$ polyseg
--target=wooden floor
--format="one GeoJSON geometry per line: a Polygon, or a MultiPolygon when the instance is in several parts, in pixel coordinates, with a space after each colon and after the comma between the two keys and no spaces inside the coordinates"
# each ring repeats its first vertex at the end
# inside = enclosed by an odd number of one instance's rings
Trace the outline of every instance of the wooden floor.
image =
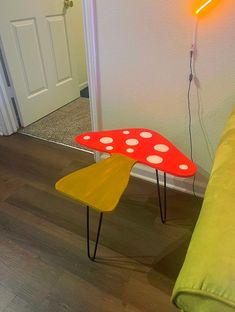
{"type": "MultiPolygon", "coordinates": [[[[168,221],[166,225],[160,223],[159,212],[155,188],[153,184],[132,178],[126,191],[116,211],[104,215],[100,244],[97,254],[97,262],[93,263],[86,257],[85,220],[86,207],[65,198],[54,190],[54,184],[59,178],[76,169],[84,167],[93,162],[93,155],[32,138],[19,134],[0,138],[0,312],[66,312],[74,311],[89,312],[165,312],[176,311],[170,300],[172,288],[183,261],[193,227],[198,215],[201,203],[190,195],[168,190],[168,221]]],[[[97,213],[92,213],[91,227],[95,231],[98,218],[97,213]]]]}

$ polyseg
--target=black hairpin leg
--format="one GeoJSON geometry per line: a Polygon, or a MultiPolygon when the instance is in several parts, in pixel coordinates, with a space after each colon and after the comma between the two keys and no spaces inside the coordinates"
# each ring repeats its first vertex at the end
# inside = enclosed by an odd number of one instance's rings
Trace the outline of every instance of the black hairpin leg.
{"type": "Polygon", "coordinates": [[[100,217],[99,222],[97,233],[95,245],[94,252],[93,256],[90,255],[90,240],[89,236],[90,231],[89,226],[89,206],[87,206],[87,253],[90,260],[94,261],[96,256],[96,252],[97,250],[98,244],[100,233],[101,225],[102,223],[103,213],[100,213],[100,217]]]}
{"type": "Polygon", "coordinates": [[[158,195],[159,204],[161,220],[163,224],[164,223],[166,222],[166,174],[164,171],[164,180],[163,195],[163,199],[162,201],[160,189],[159,177],[158,170],[156,170],[157,187],[158,195]],[[163,205],[162,203],[163,201],[163,205]]]}

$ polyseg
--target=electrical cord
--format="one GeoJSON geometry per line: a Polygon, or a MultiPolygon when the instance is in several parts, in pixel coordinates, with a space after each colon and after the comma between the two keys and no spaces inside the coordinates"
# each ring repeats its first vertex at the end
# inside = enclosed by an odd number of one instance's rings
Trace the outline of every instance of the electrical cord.
{"type": "MultiPolygon", "coordinates": [[[[192,81],[194,76],[193,75],[193,58],[194,48],[193,45],[190,51],[190,66],[189,81],[187,95],[187,103],[189,120],[188,125],[189,138],[190,148],[190,158],[193,162],[193,149],[192,130],[192,122],[191,103],[191,97],[190,99],[191,91],[192,81]]],[[[192,186],[193,192],[193,194],[197,200],[199,200],[195,192],[195,180],[196,178],[194,174],[192,186]]]]}
{"type": "MultiPolygon", "coordinates": [[[[198,108],[197,112],[200,125],[204,138],[210,159],[212,165],[213,161],[213,150],[210,144],[210,142],[207,134],[206,131],[201,114],[201,101],[199,93],[199,89],[195,70],[196,48],[197,35],[198,27],[198,20],[197,15],[195,18],[193,36],[192,41],[192,45],[190,51],[190,67],[189,80],[187,96],[188,108],[188,114],[189,118],[188,127],[189,135],[190,151],[190,155],[192,162],[193,160],[193,146],[192,125],[191,100],[191,91],[192,81],[194,80],[197,90],[197,108],[198,108]]],[[[192,185],[193,193],[197,200],[199,201],[199,199],[196,194],[195,191],[195,185],[196,175],[194,175],[192,185]]]]}
{"type": "Polygon", "coordinates": [[[193,71],[192,67],[193,57],[193,51],[191,48],[190,55],[190,69],[189,80],[187,96],[188,104],[187,102],[188,110],[189,121],[188,126],[189,135],[190,151],[190,157],[193,162],[193,150],[192,133],[192,120],[191,107],[191,103],[190,96],[192,83],[193,77],[193,71]]]}

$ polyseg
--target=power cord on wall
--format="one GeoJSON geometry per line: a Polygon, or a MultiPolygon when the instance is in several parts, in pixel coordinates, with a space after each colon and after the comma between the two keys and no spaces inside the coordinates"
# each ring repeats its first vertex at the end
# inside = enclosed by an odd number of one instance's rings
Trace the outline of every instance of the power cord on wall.
{"type": "MultiPolygon", "coordinates": [[[[191,100],[190,96],[191,94],[191,90],[192,82],[194,77],[193,72],[193,61],[194,49],[194,45],[192,45],[192,47],[190,51],[190,66],[189,81],[187,95],[187,99],[188,115],[189,119],[188,120],[188,130],[189,134],[190,152],[190,157],[193,162],[193,149],[192,130],[192,121],[191,104],[191,100]]],[[[193,194],[197,200],[199,200],[195,192],[195,181],[196,177],[194,174],[193,179],[193,185],[192,183],[193,194]]]]}
{"type": "MultiPolygon", "coordinates": [[[[206,130],[204,126],[203,121],[201,114],[201,100],[199,94],[199,87],[198,82],[195,71],[195,67],[196,45],[197,40],[198,20],[198,15],[205,7],[213,1],[210,0],[206,2],[203,5],[195,11],[195,18],[193,36],[192,44],[190,52],[190,67],[189,80],[187,97],[188,109],[189,122],[188,123],[189,138],[190,148],[190,155],[192,162],[193,160],[193,147],[192,128],[192,124],[191,103],[190,98],[192,82],[194,79],[197,89],[197,96],[198,116],[199,122],[209,155],[211,162],[212,163],[213,163],[213,159],[212,154],[213,150],[210,144],[206,130]]],[[[193,187],[193,193],[196,198],[199,199],[196,195],[195,192],[195,181],[196,177],[194,174],[192,189],[193,187]]]]}
{"type": "MultiPolygon", "coordinates": [[[[199,92],[199,84],[196,76],[195,69],[195,60],[197,51],[196,44],[197,40],[198,24],[198,19],[197,17],[195,18],[193,36],[192,41],[192,45],[190,51],[190,57],[189,68],[190,66],[189,80],[187,96],[188,116],[189,121],[188,122],[189,141],[190,145],[190,157],[193,162],[193,145],[192,124],[191,102],[191,91],[192,83],[194,80],[197,90],[197,96],[198,116],[199,122],[209,155],[212,164],[212,161],[213,163],[209,139],[208,138],[205,127],[204,127],[202,118],[201,113],[201,106],[199,92]]],[[[195,186],[196,176],[195,174],[193,178],[192,189],[193,193],[195,197],[199,200],[197,196],[195,190],[195,186]]]]}
{"type": "Polygon", "coordinates": [[[190,52],[190,69],[189,80],[187,96],[188,112],[189,119],[188,128],[189,133],[190,151],[190,157],[193,162],[193,150],[192,133],[192,120],[191,107],[191,103],[190,96],[192,83],[193,77],[193,71],[192,67],[193,57],[193,49],[191,49],[190,52]]]}

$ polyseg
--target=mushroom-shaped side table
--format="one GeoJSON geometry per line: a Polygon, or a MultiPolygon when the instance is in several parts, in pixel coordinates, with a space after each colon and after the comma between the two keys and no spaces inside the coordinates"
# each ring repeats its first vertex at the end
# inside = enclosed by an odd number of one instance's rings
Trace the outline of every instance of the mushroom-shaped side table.
{"type": "Polygon", "coordinates": [[[113,211],[117,205],[122,195],[128,184],[130,173],[133,166],[138,162],[156,169],[157,188],[161,219],[164,224],[166,220],[166,175],[167,173],[180,177],[189,177],[194,175],[197,169],[195,164],[183,154],[168,140],[161,135],[151,130],[139,128],[132,128],[130,129],[124,129],[96,132],[85,133],[76,137],[76,142],[97,151],[109,153],[111,157],[92,165],[74,172],[63,178],[56,183],[56,189],[66,195],[86,205],[87,207],[87,246],[88,256],[91,260],[95,259],[98,243],[103,213],[113,211]],[[96,209],[100,212],[100,217],[93,257],[90,255],[89,236],[89,207],[96,209]],[[158,170],[164,171],[164,182],[163,201],[161,198],[158,170]]]}

